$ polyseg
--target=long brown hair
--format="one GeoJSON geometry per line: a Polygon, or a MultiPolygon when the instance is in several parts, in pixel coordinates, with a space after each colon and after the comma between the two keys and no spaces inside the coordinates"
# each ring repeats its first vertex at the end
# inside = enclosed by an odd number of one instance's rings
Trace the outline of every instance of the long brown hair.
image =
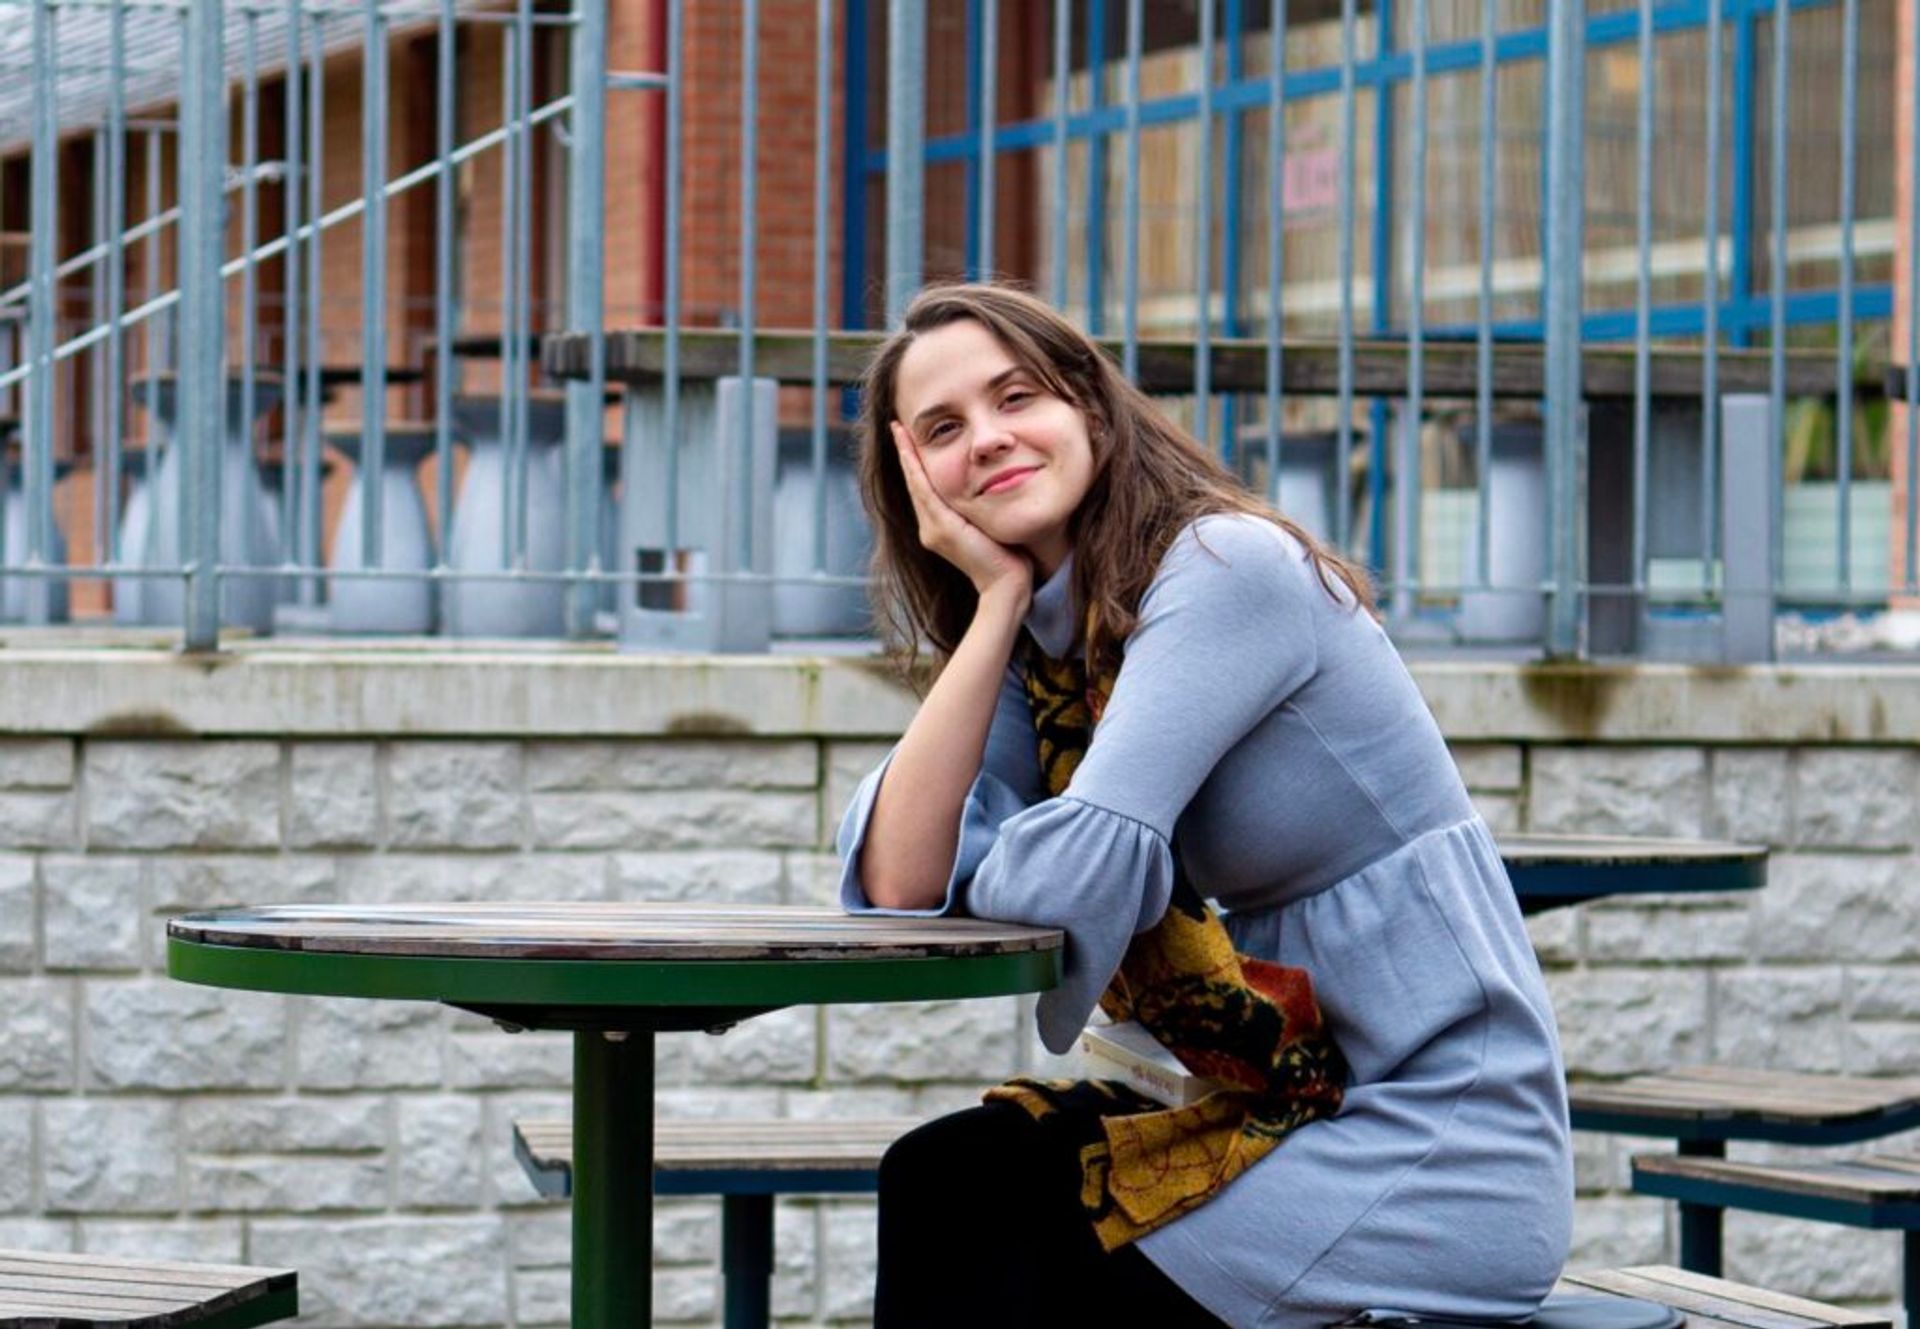
{"type": "Polygon", "coordinates": [[[1042,387],[1085,412],[1096,472],[1088,492],[1069,521],[1074,602],[1089,609],[1095,628],[1086,647],[1096,668],[1118,668],[1121,644],[1136,624],[1138,605],[1176,535],[1199,516],[1238,512],[1272,520],[1304,545],[1323,586],[1338,600],[1343,592],[1371,612],[1375,598],[1367,574],[1248,491],[1218,459],[1162,414],[1095,343],[1045,303],[1018,288],[995,284],[950,284],[925,288],[909,303],[900,328],[879,347],[863,378],[859,427],[861,495],[876,535],[872,563],[878,626],[897,663],[909,668],[923,641],[943,659],[953,652],[971,622],[978,600],[972,584],[957,568],[921,545],[914,509],[891,437],[899,364],[915,337],[967,318],[982,324],[1042,387]]]}

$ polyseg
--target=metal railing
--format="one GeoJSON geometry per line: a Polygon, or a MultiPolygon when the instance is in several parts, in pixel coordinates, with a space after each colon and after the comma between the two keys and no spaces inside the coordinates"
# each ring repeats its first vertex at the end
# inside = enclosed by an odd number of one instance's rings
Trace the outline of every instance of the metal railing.
{"type": "Polygon", "coordinates": [[[1920,63],[1888,0],[1644,0],[1598,12],[1563,0],[1317,7],[1211,0],[1193,11],[1120,0],[1002,6],[990,0],[571,0],[354,0],[0,0],[0,234],[25,240],[0,246],[0,421],[18,419],[0,515],[0,620],[178,624],[190,649],[213,648],[223,624],[273,631],[505,633],[754,650],[781,636],[860,635],[861,525],[850,494],[846,390],[868,336],[926,279],[1007,274],[1050,294],[1254,486],[1375,568],[1403,640],[1517,643],[1553,653],[1767,658],[1780,616],[1920,604],[1920,390],[1914,211],[1897,211],[1920,170],[1920,134],[1894,121],[1920,63]],[[352,492],[327,482],[330,450],[351,455],[352,492]]]}

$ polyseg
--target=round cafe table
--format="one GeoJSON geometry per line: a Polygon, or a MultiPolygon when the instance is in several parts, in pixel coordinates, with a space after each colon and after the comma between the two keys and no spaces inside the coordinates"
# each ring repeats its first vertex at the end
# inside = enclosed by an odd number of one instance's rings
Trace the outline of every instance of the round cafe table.
{"type": "Polygon", "coordinates": [[[574,1032],[572,1324],[578,1329],[650,1324],[654,1034],[658,1031],[716,1029],[787,1005],[979,997],[1039,991],[1058,981],[1063,937],[1054,931],[955,918],[848,917],[837,909],[817,907],[628,903],[339,905],[242,908],[184,916],[168,924],[168,973],[176,979],[222,987],[286,993],[437,1001],[474,1011],[514,1029],[562,1029],[574,1032]]]}
{"type": "Polygon", "coordinates": [[[1692,893],[1756,890],[1766,884],[1768,849],[1760,844],[1641,837],[1514,834],[1497,836],[1498,847],[1524,914],[1620,894],[1692,893]]]}

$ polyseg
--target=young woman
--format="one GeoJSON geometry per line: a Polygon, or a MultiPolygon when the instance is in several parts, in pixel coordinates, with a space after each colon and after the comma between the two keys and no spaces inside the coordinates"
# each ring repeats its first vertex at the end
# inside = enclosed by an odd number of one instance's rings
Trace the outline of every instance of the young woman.
{"type": "MultiPolygon", "coordinates": [[[[1373,612],[1365,575],[1243,491],[1228,472],[1135,390],[1091,341],[1038,300],[1010,288],[969,284],[924,290],[874,360],[865,383],[863,490],[876,533],[877,610],[896,647],[930,646],[944,665],[901,742],[859,788],[839,832],[849,911],[968,914],[1066,931],[1064,980],[1038,1001],[1039,1036],[1053,1052],[1068,1051],[1098,1000],[1175,1043],[1228,1008],[1267,1011],[1251,1023],[1280,1048],[1226,1123],[1236,1163],[1207,1152],[1203,1179],[1171,1202],[1138,1206],[1119,1194],[1146,1104],[1106,1098],[1114,1114],[1085,1129],[1086,1098],[1043,1085],[931,1123],[898,1142],[881,1167],[877,1325],[1325,1325],[1372,1307],[1454,1318],[1522,1318],[1558,1276],[1570,1233],[1572,1181],[1562,1066],[1546,990],[1490,832],[1473,810],[1438,730],[1373,612]],[[1237,988],[1176,974],[1155,1006],[1141,957],[1171,926],[1219,927],[1194,891],[1224,906],[1237,988]]],[[[1203,1147],[1182,1135],[1149,1165],[1203,1147]]]]}

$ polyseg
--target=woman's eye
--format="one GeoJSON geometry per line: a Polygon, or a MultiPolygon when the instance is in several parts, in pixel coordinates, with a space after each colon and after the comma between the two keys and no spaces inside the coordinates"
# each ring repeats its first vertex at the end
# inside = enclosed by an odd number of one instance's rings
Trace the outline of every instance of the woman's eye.
{"type": "Polygon", "coordinates": [[[925,443],[935,443],[944,441],[951,437],[957,428],[954,422],[950,420],[945,420],[937,423],[928,429],[925,436],[925,443]]]}
{"type": "Polygon", "coordinates": [[[1002,402],[1003,408],[1017,409],[1030,402],[1034,394],[1030,391],[1025,389],[1017,389],[1007,393],[1002,402]]]}

